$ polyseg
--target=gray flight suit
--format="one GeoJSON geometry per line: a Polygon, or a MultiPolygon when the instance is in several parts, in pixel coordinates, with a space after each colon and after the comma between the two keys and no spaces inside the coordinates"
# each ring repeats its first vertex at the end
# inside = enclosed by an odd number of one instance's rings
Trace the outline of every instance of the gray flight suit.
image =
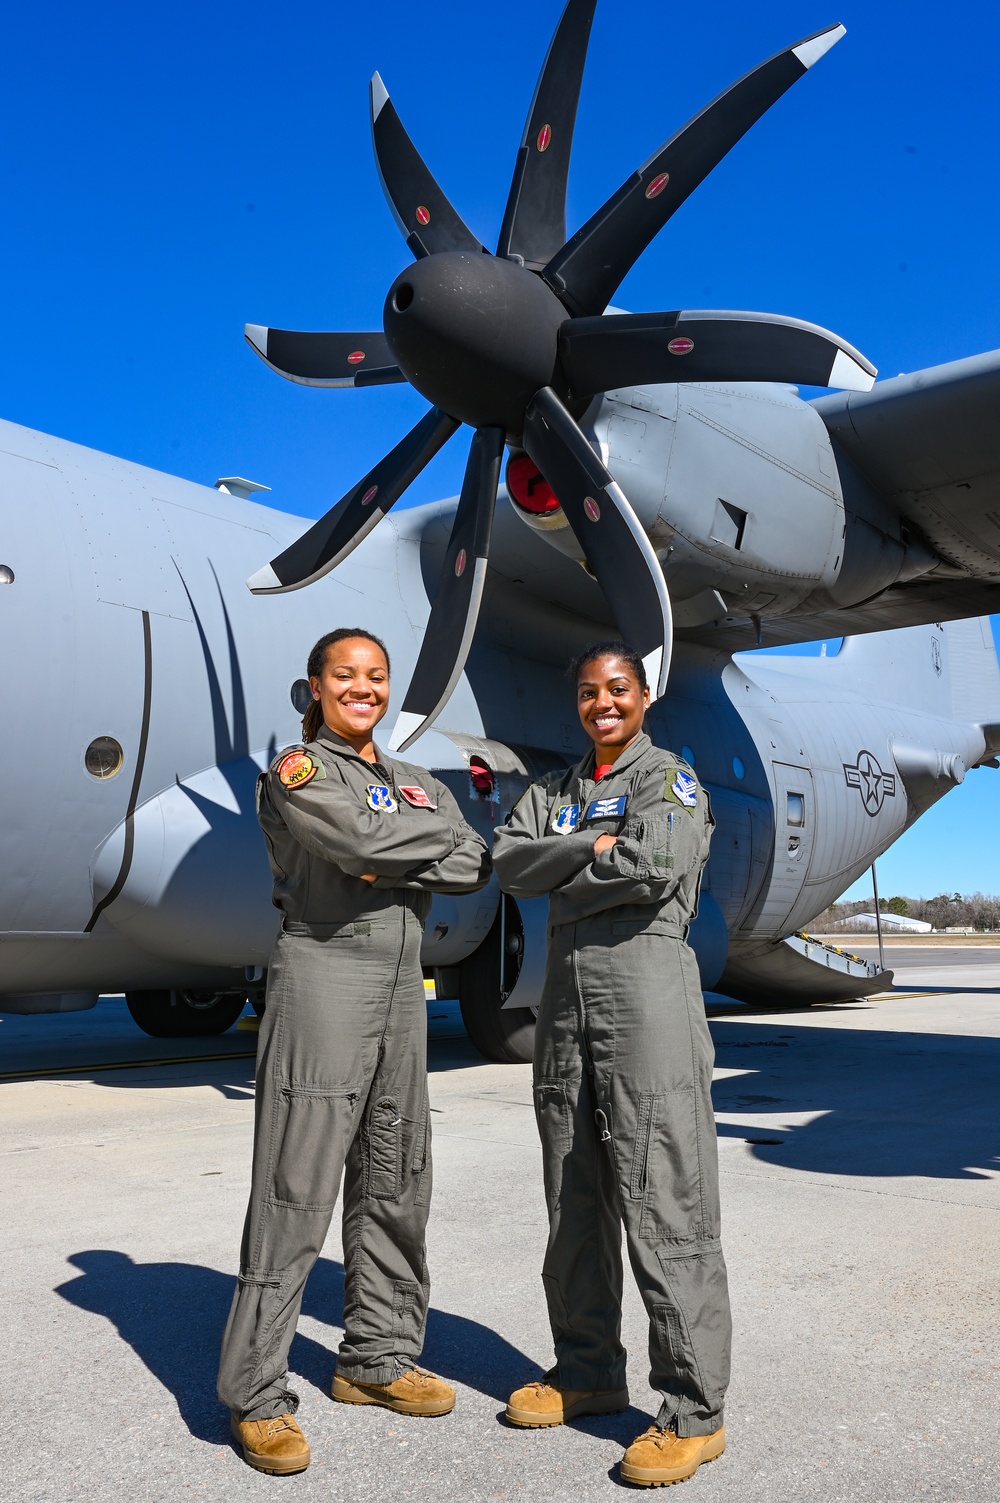
{"type": "Polygon", "coordinates": [[[720,1427],[729,1375],[731,1327],[726,1270],[721,1248],[717,1148],[710,1089],[714,1056],[694,955],[685,942],[714,825],[706,795],[688,765],[640,735],[598,783],[592,751],[572,770],[532,784],[494,840],[494,862],[502,887],[517,898],[549,894],[548,958],[536,1032],[533,1087],[550,1224],[543,1280],[555,1345],[557,1385],[572,1390],[618,1390],[625,1384],[626,1354],[620,1339],[622,1280],[621,1225],[624,1221],[629,1257],[649,1318],[650,1384],[663,1398],[656,1422],[682,1436],[708,1434],[720,1427]],[[593,841],[602,832],[618,835],[617,845],[595,857],[593,841]]]}
{"type": "Polygon", "coordinates": [[[428,1294],[424,1239],[432,1181],[426,1070],[426,1010],[419,946],[433,892],[471,892],[488,881],[490,865],[485,843],[465,822],[451,793],[420,767],[382,755],[371,765],[325,726],[316,741],[282,754],[258,781],[258,810],[274,877],[274,901],[284,916],[269,970],[265,1011],[259,1034],[252,1185],[242,1244],[240,1273],[223,1341],[218,1396],[239,1420],[260,1420],[295,1410],[298,1398],[287,1389],[287,1359],[306,1279],[323,1245],[344,1174],[343,1235],[345,1267],[344,1332],[337,1372],[353,1381],[389,1382],[414,1365],[422,1349],[428,1294]],[[374,884],[359,878],[377,872],[374,884]]]}

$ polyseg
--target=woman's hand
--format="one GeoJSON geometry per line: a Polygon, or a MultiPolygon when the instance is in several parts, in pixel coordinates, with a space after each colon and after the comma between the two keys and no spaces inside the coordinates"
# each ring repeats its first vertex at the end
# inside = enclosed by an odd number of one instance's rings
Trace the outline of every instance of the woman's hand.
{"type": "Polygon", "coordinates": [[[602,833],[595,839],[594,848],[595,856],[599,855],[603,852],[612,848],[617,843],[617,837],[606,833],[602,833]]]}

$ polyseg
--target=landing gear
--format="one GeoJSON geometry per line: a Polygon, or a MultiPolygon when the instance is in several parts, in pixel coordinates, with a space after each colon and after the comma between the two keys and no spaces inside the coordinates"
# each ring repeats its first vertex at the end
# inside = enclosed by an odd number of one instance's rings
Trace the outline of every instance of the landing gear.
{"type": "Polygon", "coordinates": [[[204,1037],[219,1035],[231,1027],[244,1009],[246,995],[231,992],[150,990],[125,993],[127,1007],[138,1027],[151,1036],[161,1038],[204,1037]]]}
{"type": "Polygon", "coordinates": [[[536,1015],[533,1008],[514,1008],[503,1011],[503,1004],[511,994],[519,976],[524,955],[524,931],[517,905],[513,899],[503,895],[487,939],[459,966],[459,1001],[465,1027],[474,1046],[490,1060],[501,1063],[525,1063],[532,1059],[536,1015]]]}

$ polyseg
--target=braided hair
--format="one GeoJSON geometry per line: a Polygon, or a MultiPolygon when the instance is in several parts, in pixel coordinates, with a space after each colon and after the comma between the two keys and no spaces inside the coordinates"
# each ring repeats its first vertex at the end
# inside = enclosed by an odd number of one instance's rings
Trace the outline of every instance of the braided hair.
{"type": "Polygon", "coordinates": [[[647,680],[644,664],[641,655],[622,640],[609,639],[597,642],[587,648],[572,660],[567,671],[568,676],[576,686],[584,668],[589,662],[607,657],[616,657],[627,665],[635,677],[641,690],[646,690],[647,680]]]}

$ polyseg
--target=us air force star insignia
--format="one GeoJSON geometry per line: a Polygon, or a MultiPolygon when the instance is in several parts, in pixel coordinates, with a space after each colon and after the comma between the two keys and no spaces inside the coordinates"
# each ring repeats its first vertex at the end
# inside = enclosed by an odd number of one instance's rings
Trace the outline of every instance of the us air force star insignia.
{"type": "Polygon", "coordinates": [[[398,806],[387,786],[373,784],[367,786],[367,803],[372,810],[379,812],[397,812],[398,806]]]}
{"type": "Polygon", "coordinates": [[[697,803],[697,783],[695,778],[677,768],[672,786],[672,791],[683,806],[694,809],[697,803]]]}
{"type": "Polygon", "coordinates": [[[294,751],[285,755],[281,760],[276,770],[279,781],[287,789],[292,790],[303,786],[311,781],[321,769],[307,753],[300,751],[294,751]]]}
{"type": "Polygon", "coordinates": [[[894,797],[896,790],[896,775],[884,773],[875,757],[868,750],[860,750],[856,764],[843,764],[847,786],[859,788],[866,813],[871,817],[876,817],[886,797],[894,797]]]}
{"type": "Polygon", "coordinates": [[[576,803],[559,805],[551,821],[551,828],[558,833],[571,833],[576,829],[579,821],[580,806],[576,803]]]}

